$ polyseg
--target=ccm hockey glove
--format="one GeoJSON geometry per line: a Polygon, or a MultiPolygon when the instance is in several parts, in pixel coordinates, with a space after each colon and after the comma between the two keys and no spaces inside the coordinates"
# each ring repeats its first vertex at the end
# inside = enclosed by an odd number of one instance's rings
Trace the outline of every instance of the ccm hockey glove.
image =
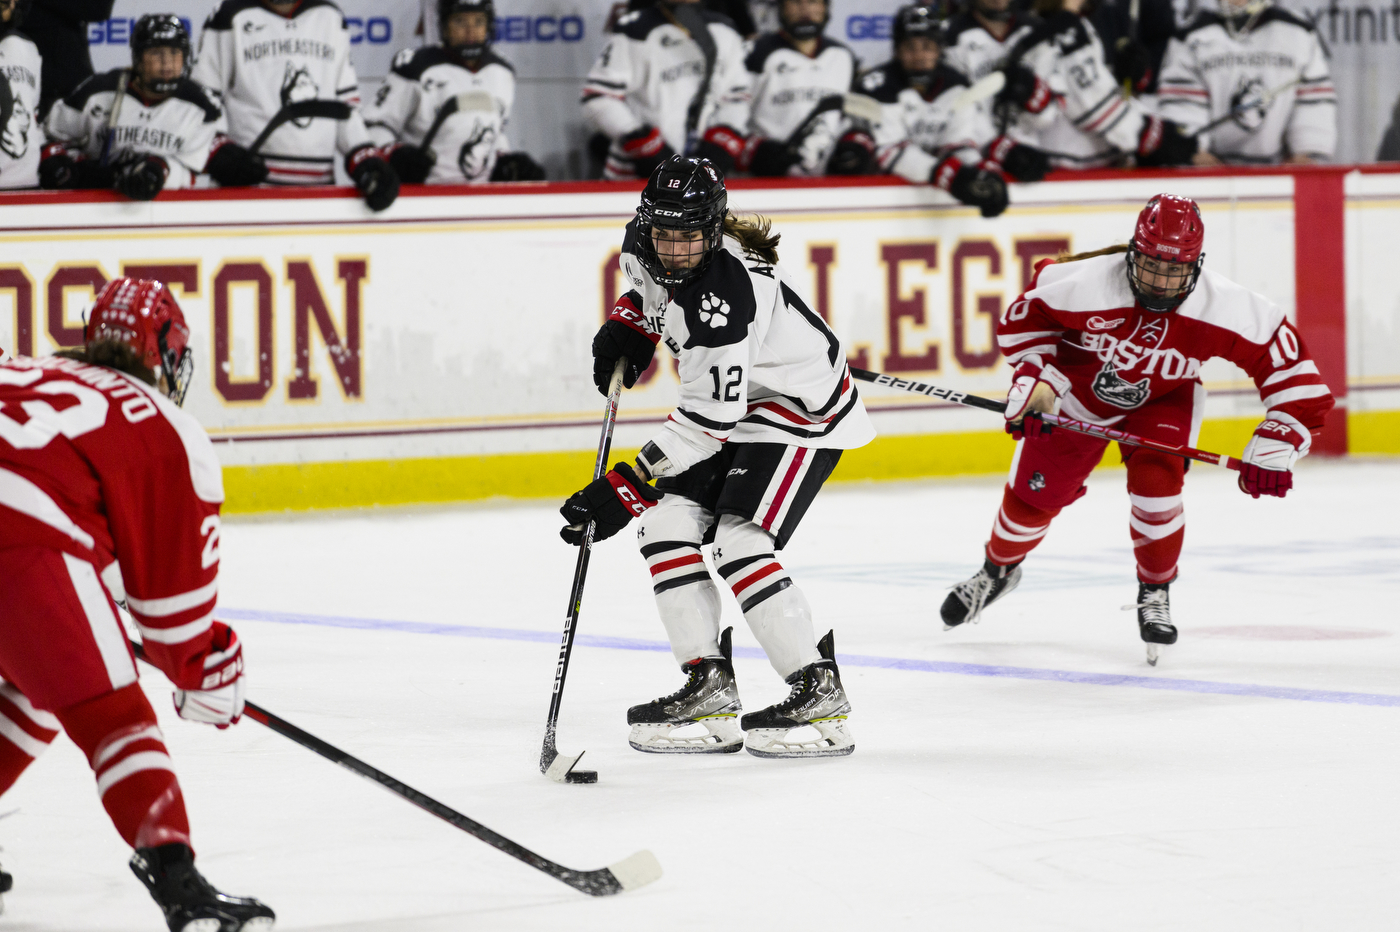
{"type": "Polygon", "coordinates": [[[999,164],[1004,172],[1017,182],[1034,182],[1042,180],[1051,168],[1048,156],[1042,151],[1031,146],[1017,143],[1005,135],[1001,135],[986,147],[987,158],[991,161],[999,164]]]}
{"type": "Polygon", "coordinates": [[[659,337],[650,333],[646,328],[645,319],[637,305],[640,299],[632,292],[620,298],[605,323],[596,334],[592,344],[594,359],[594,381],[601,395],[607,396],[617,360],[626,356],[627,362],[623,376],[623,386],[630,389],[651,363],[659,337]]]}
{"type": "Polygon", "coordinates": [[[218,621],[213,621],[210,648],[203,661],[204,679],[199,690],[176,690],[174,694],[174,706],[180,717],[192,721],[213,724],[222,729],[236,723],[243,714],[245,702],[241,643],[233,629],[218,621]]]}
{"type": "Polygon", "coordinates": [[[1276,419],[1266,419],[1256,429],[1241,458],[1243,464],[1238,482],[1241,490],[1257,499],[1262,495],[1266,495],[1283,498],[1292,486],[1292,467],[1301,454],[1302,447],[1311,440],[1297,428],[1276,419]]]}
{"type": "Polygon", "coordinates": [[[397,199],[401,180],[389,163],[384,160],[373,145],[365,144],[351,152],[345,157],[345,167],[367,205],[374,211],[378,212],[386,209],[397,199]]]}
{"type": "Polygon", "coordinates": [[[647,180],[659,165],[676,154],[666,142],[657,128],[645,125],[637,130],[620,138],[619,143],[626,157],[631,160],[634,173],[639,179],[647,180]]]}
{"type": "Polygon", "coordinates": [[[1197,138],[1183,134],[1179,126],[1171,121],[1165,121],[1155,116],[1149,116],[1144,121],[1144,125],[1140,134],[1136,162],[1141,167],[1152,167],[1190,165],[1199,145],[1197,138]]]}
{"type": "Polygon", "coordinates": [[[659,502],[662,495],[643,481],[627,463],[619,462],[612,470],[570,497],[559,511],[569,525],[560,530],[560,537],[568,544],[581,545],[589,521],[596,522],[594,542],[605,540],[624,528],[631,520],[659,502]]]}
{"type": "Polygon", "coordinates": [[[162,190],[169,173],[169,167],[165,159],[152,155],[139,155],[118,165],[113,172],[113,187],[119,192],[132,200],[145,201],[154,199],[162,190]]]}

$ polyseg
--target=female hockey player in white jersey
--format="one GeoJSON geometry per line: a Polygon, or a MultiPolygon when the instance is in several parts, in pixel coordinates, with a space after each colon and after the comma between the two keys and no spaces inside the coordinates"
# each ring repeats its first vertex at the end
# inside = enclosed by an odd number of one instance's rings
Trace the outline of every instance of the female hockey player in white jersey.
{"type": "Polygon", "coordinates": [[[596,381],[605,392],[617,360],[627,359],[623,383],[630,386],[648,365],[658,340],[677,359],[681,386],[678,406],[631,467],[624,462],[565,502],[563,539],[577,545],[589,520],[597,521],[596,539],[606,539],[639,515],[638,543],[650,569],[657,607],[687,683],[675,694],[628,709],[632,747],[647,752],[722,753],[744,746],[759,757],[819,757],[849,754],[855,747],[845,722],[850,708],[835,661],[833,633],[816,641],[809,604],[774,555],[784,547],[844,450],[866,445],[875,435],[836,337],[800,296],[777,259],[777,239],[764,223],[729,216],[723,176],[709,161],[674,157],[652,174],[624,240],[621,267],[637,288],[622,297],[593,342],[596,381]],[[705,566],[700,547],[712,541],[714,563],[775,670],[792,688],[787,700],[743,717],[732,664],[729,631],[720,632],[721,595],[705,566]],[[675,734],[695,722],[705,726],[705,735],[675,734]],[[788,737],[806,726],[816,727],[817,738],[788,737]]]}
{"type": "Polygon", "coordinates": [[[1159,86],[1161,115],[1200,135],[1201,149],[1194,161],[1199,165],[1230,163],[1308,163],[1333,157],[1337,135],[1337,103],[1325,49],[1314,27],[1300,17],[1263,0],[1219,0],[1219,12],[1202,12],[1166,49],[1159,86]]]}
{"type": "Polygon", "coordinates": [[[750,79],[744,64],[744,43],[728,19],[704,8],[697,0],[658,0],[657,5],[623,15],[586,79],[581,100],[584,117],[590,128],[611,140],[604,168],[605,179],[644,179],[673,154],[714,154],[724,158],[726,143],[748,122],[750,79]]]}
{"type": "Polygon", "coordinates": [[[19,30],[32,0],[0,0],[0,189],[33,188],[38,186],[38,168],[43,139],[38,123],[41,68],[41,57],[35,43],[19,30]]]}
{"type": "Polygon", "coordinates": [[[193,78],[219,98],[227,113],[230,138],[265,159],[268,168],[267,183],[275,185],[318,185],[334,183],[334,157],[342,154],[345,168],[371,210],[385,210],[396,199],[400,180],[371,141],[360,112],[358,81],[350,56],[350,36],[342,11],[328,0],[223,0],[205,23],[193,78]],[[321,108],[321,113],[306,113],[308,106],[321,108]]]}
{"type": "Polygon", "coordinates": [[[39,170],[41,185],[46,188],[113,188],[134,200],[149,200],[165,189],[190,188],[197,173],[215,168],[210,155],[224,122],[219,109],[198,85],[188,79],[190,39],[179,19],[170,13],[142,16],[131,32],[132,67],[95,75],[80,84],[71,95],[54,103],[45,122],[50,143],[44,149],[39,170]]]}
{"type": "Polygon", "coordinates": [[[544,170],[525,153],[510,152],[505,132],[516,92],[513,67],[490,49],[495,27],[494,0],[437,0],[436,9],[444,44],[403,50],[364,115],[372,139],[388,153],[389,162],[403,182],[442,184],[545,179],[544,170]]]}

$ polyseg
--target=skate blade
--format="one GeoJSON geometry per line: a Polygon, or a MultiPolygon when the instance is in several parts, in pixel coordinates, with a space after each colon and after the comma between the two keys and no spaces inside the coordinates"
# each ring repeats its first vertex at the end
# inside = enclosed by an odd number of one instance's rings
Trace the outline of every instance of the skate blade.
{"type": "Polygon", "coordinates": [[[1161,655],[1161,649],[1164,645],[1156,643],[1146,643],[1146,656],[1148,664],[1155,667],[1161,655]]]}
{"type": "Polygon", "coordinates": [[[735,753],[743,747],[744,739],[737,726],[737,714],[710,717],[679,724],[634,724],[629,737],[629,745],[636,750],[646,753],[735,753]],[[671,733],[698,723],[705,726],[708,731],[704,735],[677,736],[671,733]]]}
{"type": "Polygon", "coordinates": [[[819,739],[803,741],[787,741],[787,736],[798,729],[752,729],[746,734],[745,748],[751,755],[765,759],[790,759],[846,756],[854,752],[855,745],[844,717],[815,721],[809,724],[819,732],[819,739]]]}

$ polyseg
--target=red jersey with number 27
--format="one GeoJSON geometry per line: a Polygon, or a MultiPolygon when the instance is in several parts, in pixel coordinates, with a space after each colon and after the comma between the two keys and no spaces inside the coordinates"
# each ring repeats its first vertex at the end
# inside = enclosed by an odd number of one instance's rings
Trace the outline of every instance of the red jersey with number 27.
{"type": "Polygon", "coordinates": [[[117,587],[111,564],[118,563],[128,606],[141,630],[148,655],[180,688],[199,689],[210,644],[218,571],[219,512],[223,497],[221,470],[208,437],[196,421],[158,391],[121,372],[55,357],[39,360],[21,357],[0,362],[0,561],[9,547],[49,547],[93,562],[110,589],[117,587]]]}

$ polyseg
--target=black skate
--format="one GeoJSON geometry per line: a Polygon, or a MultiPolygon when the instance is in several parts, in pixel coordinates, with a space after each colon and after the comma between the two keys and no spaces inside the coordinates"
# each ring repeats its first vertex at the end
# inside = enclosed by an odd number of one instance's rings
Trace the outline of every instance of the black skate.
{"type": "Polygon", "coordinates": [[[719,639],[721,658],[700,658],[683,664],[681,670],[687,674],[686,684],[676,693],[629,709],[627,719],[631,729],[628,743],[636,750],[651,753],[734,753],[743,746],[743,737],[737,726],[737,719],[742,710],[732,663],[731,628],[726,628],[719,639]],[[706,734],[679,736],[674,732],[694,724],[704,725],[706,734]]]}
{"type": "Polygon", "coordinates": [[[977,574],[954,587],[942,604],[940,614],[947,630],[965,623],[977,623],[982,610],[1013,590],[1019,584],[1022,574],[1020,562],[1006,566],[998,566],[987,559],[977,574]]]}
{"type": "Polygon", "coordinates": [[[13,877],[8,873],[0,869],[0,913],[4,912],[3,894],[9,892],[13,886],[13,877]]]}
{"type": "Polygon", "coordinates": [[[1178,630],[1171,622],[1168,588],[1170,583],[1156,584],[1140,583],[1137,602],[1133,605],[1124,606],[1124,610],[1136,609],[1141,640],[1145,642],[1148,663],[1153,666],[1157,664],[1162,646],[1174,644],[1178,636],[1178,630]]]}
{"type": "Polygon", "coordinates": [[[129,864],[163,910],[170,932],[264,932],[273,928],[275,917],[273,910],[255,899],[228,896],[215,889],[195,868],[192,850],[187,845],[176,843],[150,848],[137,848],[129,864]]]}
{"type": "Polygon", "coordinates": [[[787,678],[792,693],[783,702],[743,717],[741,727],[747,733],[745,747],[752,754],[761,758],[799,758],[844,756],[854,752],[854,741],[847,728],[847,718],[851,707],[842,687],[834,654],[834,632],[829,632],[818,644],[818,651],[822,659],[801,669],[787,678]],[[789,732],[809,725],[818,732],[819,738],[788,741],[789,732]]]}

